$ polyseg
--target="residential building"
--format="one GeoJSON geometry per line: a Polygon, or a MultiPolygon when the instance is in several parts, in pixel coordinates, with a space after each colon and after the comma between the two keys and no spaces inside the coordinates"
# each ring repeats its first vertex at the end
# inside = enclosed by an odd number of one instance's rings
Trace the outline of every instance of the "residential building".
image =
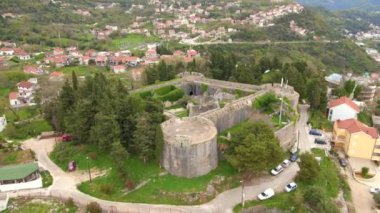
{"type": "Polygon", "coordinates": [[[11,107],[18,107],[22,105],[22,103],[18,98],[18,93],[16,92],[10,92],[9,97],[9,102],[11,107]]]}
{"type": "Polygon", "coordinates": [[[123,65],[117,65],[112,67],[113,72],[117,74],[118,73],[122,73],[126,71],[126,67],[123,65]]]}
{"type": "Polygon", "coordinates": [[[4,114],[1,118],[0,116],[0,132],[2,132],[5,128],[7,124],[6,116],[4,114]]]}
{"type": "Polygon", "coordinates": [[[0,212],[6,210],[7,208],[7,206],[9,201],[9,197],[7,193],[0,193],[0,212]]]}
{"type": "Polygon", "coordinates": [[[357,104],[356,104],[350,99],[344,96],[343,97],[336,99],[330,101],[328,105],[328,114],[327,116],[329,121],[333,121],[351,119],[357,119],[357,115],[360,111],[360,109],[357,104]]]}
{"type": "Polygon", "coordinates": [[[350,119],[346,120],[337,120],[334,124],[333,133],[333,137],[332,141],[334,144],[335,149],[342,149],[348,156],[353,157],[366,159],[371,160],[380,161],[380,141],[379,137],[378,132],[376,128],[370,127],[354,119],[350,119]]]}
{"type": "Polygon", "coordinates": [[[64,73],[62,72],[55,71],[49,74],[49,80],[54,81],[60,81],[64,80],[64,73]]]}
{"type": "Polygon", "coordinates": [[[39,174],[38,167],[38,163],[25,163],[27,164],[12,165],[8,166],[0,167],[0,192],[19,190],[28,189],[42,188],[42,179],[39,174]]]}
{"type": "Polygon", "coordinates": [[[0,55],[5,56],[13,56],[14,54],[14,49],[6,47],[2,47],[4,48],[0,48],[0,55]]]}
{"type": "Polygon", "coordinates": [[[41,68],[36,65],[26,65],[23,67],[23,71],[28,74],[40,75],[44,73],[44,72],[41,68]]]}

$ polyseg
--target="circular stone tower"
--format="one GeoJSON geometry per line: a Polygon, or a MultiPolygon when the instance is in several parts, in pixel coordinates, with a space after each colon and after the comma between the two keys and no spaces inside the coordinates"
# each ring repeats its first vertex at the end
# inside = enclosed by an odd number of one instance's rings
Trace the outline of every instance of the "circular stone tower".
{"type": "Polygon", "coordinates": [[[188,177],[195,177],[207,174],[207,173],[216,168],[218,163],[217,148],[217,130],[214,124],[208,119],[201,117],[188,117],[190,118],[177,119],[179,118],[171,119],[161,124],[165,143],[163,157],[163,167],[172,174],[177,176],[188,177]]]}

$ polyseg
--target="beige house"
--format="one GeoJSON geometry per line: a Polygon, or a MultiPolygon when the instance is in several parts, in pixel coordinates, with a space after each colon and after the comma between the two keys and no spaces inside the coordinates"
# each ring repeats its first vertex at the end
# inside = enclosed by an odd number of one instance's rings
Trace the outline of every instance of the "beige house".
{"type": "Polygon", "coordinates": [[[340,149],[344,151],[348,156],[353,157],[366,159],[371,160],[380,161],[380,140],[379,135],[376,129],[368,126],[354,119],[349,119],[347,120],[338,120],[334,123],[333,136],[334,134],[333,140],[336,149],[340,149]]]}

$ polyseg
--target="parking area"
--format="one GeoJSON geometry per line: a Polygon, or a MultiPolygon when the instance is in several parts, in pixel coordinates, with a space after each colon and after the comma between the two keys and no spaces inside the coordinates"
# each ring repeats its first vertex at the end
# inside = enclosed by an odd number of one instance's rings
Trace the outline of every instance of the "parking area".
{"type": "Polygon", "coordinates": [[[307,127],[307,134],[308,132],[307,138],[311,148],[317,148],[330,150],[331,148],[331,144],[330,142],[332,138],[332,133],[330,132],[325,132],[321,130],[316,129],[312,129],[312,128],[309,124],[307,127]]]}

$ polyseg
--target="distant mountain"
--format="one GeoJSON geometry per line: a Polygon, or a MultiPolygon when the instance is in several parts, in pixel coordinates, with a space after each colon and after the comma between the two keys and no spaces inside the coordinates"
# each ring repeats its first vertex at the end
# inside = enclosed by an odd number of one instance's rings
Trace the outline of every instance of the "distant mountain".
{"type": "Polygon", "coordinates": [[[341,10],[362,9],[369,9],[378,8],[380,11],[380,0],[295,0],[298,2],[304,5],[311,6],[321,6],[327,8],[325,9],[334,10],[341,10]]]}

